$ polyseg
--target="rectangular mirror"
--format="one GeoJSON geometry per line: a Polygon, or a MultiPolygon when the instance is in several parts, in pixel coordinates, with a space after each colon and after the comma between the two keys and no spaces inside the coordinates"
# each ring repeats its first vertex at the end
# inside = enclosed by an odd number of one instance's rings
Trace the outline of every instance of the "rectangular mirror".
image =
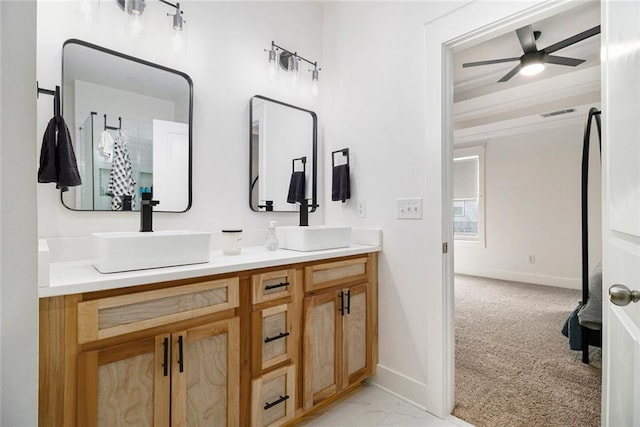
{"type": "Polygon", "coordinates": [[[141,193],[152,192],[154,199],[160,201],[155,211],[184,212],[190,208],[192,199],[191,185],[192,127],[192,80],[184,73],[79,40],[71,39],[63,44],[63,60],[62,113],[73,139],[78,168],[82,179],[82,185],[61,193],[62,204],[71,210],[94,211],[140,210],[141,193]]]}
{"type": "Polygon", "coordinates": [[[299,212],[300,203],[294,202],[303,197],[309,201],[310,213],[316,210],[317,200],[317,116],[314,112],[261,96],[257,95],[251,99],[250,106],[250,206],[252,210],[260,212],[272,211],[287,212],[299,212]],[[293,187],[298,187],[295,197],[291,194],[292,180],[295,181],[293,187]],[[304,176],[303,185],[299,179],[304,176]]]}

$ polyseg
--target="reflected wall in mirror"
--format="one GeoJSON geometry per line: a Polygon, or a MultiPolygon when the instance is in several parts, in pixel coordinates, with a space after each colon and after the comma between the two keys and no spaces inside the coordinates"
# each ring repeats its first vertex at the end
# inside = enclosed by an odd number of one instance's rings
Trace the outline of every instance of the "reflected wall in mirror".
{"type": "Polygon", "coordinates": [[[295,212],[299,211],[300,203],[295,201],[304,198],[308,200],[311,212],[315,211],[317,203],[317,116],[315,112],[257,95],[250,100],[250,206],[252,210],[262,212],[270,211],[295,212]],[[299,181],[304,176],[304,185],[299,181]]]}
{"type": "Polygon", "coordinates": [[[184,73],[79,40],[71,39],[63,44],[63,116],[72,134],[78,166],[82,179],[82,185],[60,194],[62,202],[68,209],[86,211],[140,210],[141,193],[152,192],[154,199],[160,201],[156,211],[183,212],[191,207],[192,80],[184,73]]]}

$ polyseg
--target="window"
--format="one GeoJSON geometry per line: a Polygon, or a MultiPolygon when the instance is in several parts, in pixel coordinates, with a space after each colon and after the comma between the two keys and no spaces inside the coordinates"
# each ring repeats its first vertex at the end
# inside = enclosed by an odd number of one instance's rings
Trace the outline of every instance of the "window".
{"type": "Polygon", "coordinates": [[[484,245],[484,147],[474,147],[454,151],[454,163],[453,167],[454,187],[453,215],[454,221],[454,240],[478,243],[484,245]]]}

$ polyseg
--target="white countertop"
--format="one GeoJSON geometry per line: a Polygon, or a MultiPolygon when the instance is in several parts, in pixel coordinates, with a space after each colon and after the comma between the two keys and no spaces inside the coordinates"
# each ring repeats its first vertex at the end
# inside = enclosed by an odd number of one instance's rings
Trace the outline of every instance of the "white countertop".
{"type": "Polygon", "coordinates": [[[104,274],[98,272],[89,260],[66,262],[51,262],[49,270],[49,285],[38,288],[39,297],[43,298],[112,289],[168,281],[212,275],[244,271],[254,269],[314,261],[332,258],[363,254],[381,251],[381,245],[358,245],[354,244],[349,247],[336,249],[307,252],[302,252],[280,249],[276,251],[268,251],[262,246],[242,248],[242,254],[233,256],[223,256],[220,250],[212,252],[208,263],[123,272],[104,274]]]}

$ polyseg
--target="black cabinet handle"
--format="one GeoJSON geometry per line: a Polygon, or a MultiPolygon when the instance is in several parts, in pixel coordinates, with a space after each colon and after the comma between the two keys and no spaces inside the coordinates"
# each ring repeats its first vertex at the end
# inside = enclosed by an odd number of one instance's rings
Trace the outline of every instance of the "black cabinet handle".
{"type": "Polygon", "coordinates": [[[340,297],[339,295],[340,301],[340,306],[339,310],[341,314],[341,316],[344,316],[344,292],[342,291],[340,291],[340,297]]]}
{"type": "Polygon", "coordinates": [[[168,371],[169,367],[168,363],[169,349],[169,338],[165,337],[163,341],[163,363],[162,365],[163,369],[163,373],[165,377],[168,376],[168,371]]]}
{"type": "Polygon", "coordinates": [[[349,289],[347,292],[347,307],[346,305],[347,314],[350,314],[350,309],[351,303],[350,299],[351,295],[351,291],[349,289]]]}
{"type": "Polygon", "coordinates": [[[291,283],[287,282],[283,282],[275,285],[266,285],[264,288],[264,290],[270,290],[282,287],[290,286],[288,285],[291,283]]]}
{"type": "Polygon", "coordinates": [[[278,335],[273,337],[268,337],[264,339],[264,343],[267,343],[278,340],[282,338],[284,338],[290,335],[290,333],[288,332],[282,332],[278,335]]]}
{"type": "Polygon", "coordinates": [[[179,371],[180,373],[184,372],[183,341],[183,337],[181,334],[178,338],[178,346],[179,352],[178,359],[179,371]]]}
{"type": "Polygon", "coordinates": [[[286,396],[280,396],[276,401],[269,403],[265,403],[264,410],[267,410],[289,399],[291,397],[288,395],[284,395],[286,396]]]}

